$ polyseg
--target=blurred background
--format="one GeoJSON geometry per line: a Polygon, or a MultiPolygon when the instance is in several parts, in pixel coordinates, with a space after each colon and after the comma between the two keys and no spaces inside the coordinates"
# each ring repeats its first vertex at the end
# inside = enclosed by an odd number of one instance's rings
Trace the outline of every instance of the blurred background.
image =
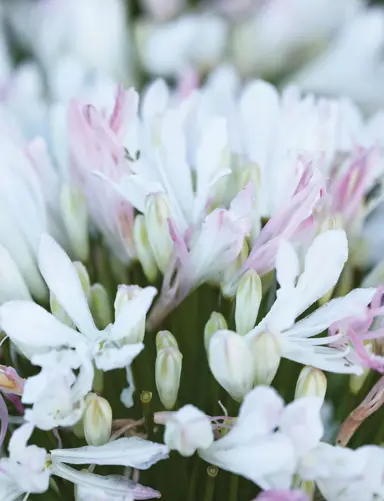
{"type": "Polygon", "coordinates": [[[0,4],[0,104],[3,116],[23,116],[23,131],[28,138],[40,133],[47,136],[47,114],[57,113],[57,104],[65,102],[73,96],[104,104],[116,82],[141,89],[152,79],[162,77],[184,93],[190,92],[200,84],[225,72],[229,87],[258,76],[282,87],[293,82],[304,90],[329,96],[343,95],[357,102],[365,113],[371,112],[384,105],[384,1],[344,0],[120,0],[2,0],[0,4]]]}

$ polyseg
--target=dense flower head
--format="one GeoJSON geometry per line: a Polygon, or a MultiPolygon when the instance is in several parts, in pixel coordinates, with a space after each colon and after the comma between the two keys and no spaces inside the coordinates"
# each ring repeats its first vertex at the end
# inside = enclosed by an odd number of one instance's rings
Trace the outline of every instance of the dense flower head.
{"type": "Polygon", "coordinates": [[[380,409],[384,402],[384,275],[383,252],[384,117],[380,90],[384,75],[380,50],[384,41],[384,13],[379,7],[368,7],[363,0],[317,1],[294,0],[189,2],[185,0],[125,2],[121,0],[38,0],[17,0],[0,5],[0,500],[28,500],[125,501],[152,499],[199,501],[384,501],[384,431],[380,409]]]}

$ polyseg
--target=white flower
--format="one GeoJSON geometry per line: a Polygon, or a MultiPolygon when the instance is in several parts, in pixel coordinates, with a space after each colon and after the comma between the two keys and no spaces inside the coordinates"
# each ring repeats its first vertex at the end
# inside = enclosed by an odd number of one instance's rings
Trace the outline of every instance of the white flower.
{"type": "Polygon", "coordinates": [[[22,146],[12,139],[2,134],[0,138],[0,151],[3,159],[0,169],[2,181],[0,185],[0,243],[9,254],[20,272],[32,295],[40,300],[46,299],[47,290],[37,265],[37,254],[41,235],[45,232],[52,230],[62,242],[66,240],[60,224],[56,224],[55,218],[58,207],[58,200],[55,207],[52,201],[47,198],[45,189],[50,190],[50,196],[56,196],[59,182],[45,150],[45,146],[42,141],[31,144],[27,150],[28,155],[22,150],[22,146]],[[19,203],[23,199],[23,206],[19,203]]]}
{"type": "Polygon", "coordinates": [[[9,452],[9,457],[0,459],[0,492],[4,501],[13,501],[17,499],[24,493],[44,493],[48,488],[50,472],[46,467],[46,450],[35,445],[27,446],[27,443],[33,431],[33,424],[25,424],[13,432],[8,448],[9,452]]]}
{"type": "Polygon", "coordinates": [[[25,419],[40,429],[49,430],[60,426],[67,427],[76,424],[82,417],[85,405],[85,397],[92,388],[94,373],[92,363],[87,360],[81,365],[79,375],[75,376],[72,370],[68,369],[66,365],[56,357],[44,355],[45,356],[33,358],[36,363],[41,363],[45,365],[38,375],[28,378],[25,384],[22,399],[23,404],[33,404],[32,408],[25,411],[25,419]],[[60,361],[63,367],[60,368],[60,361]]]}
{"type": "Polygon", "coordinates": [[[123,78],[129,61],[127,50],[127,27],[125,21],[125,10],[123,2],[119,0],[99,0],[96,5],[92,0],[84,0],[79,3],[75,0],[60,0],[54,2],[31,4],[22,0],[11,4],[7,6],[12,24],[21,41],[28,46],[49,71],[61,57],[68,55],[76,56],[87,68],[96,68],[117,77],[123,78]],[[98,35],[108,25],[108,34],[102,37],[98,35]],[[71,34],[65,29],[69,22],[72,27],[71,34]],[[26,31],[26,23],[28,19],[29,27],[26,31]]]}
{"type": "Polygon", "coordinates": [[[321,400],[314,397],[307,397],[294,402],[284,407],[284,403],[280,396],[271,388],[260,386],[247,395],[241,406],[239,416],[232,429],[224,436],[205,449],[199,449],[199,455],[206,461],[219,467],[250,479],[264,489],[279,488],[289,488],[300,459],[305,454],[318,444],[323,432],[320,416],[321,400]]]}
{"type": "Polygon", "coordinates": [[[108,370],[128,366],[136,355],[143,349],[143,343],[131,342],[127,335],[142,321],[157,291],[152,287],[145,288],[131,301],[127,301],[120,310],[115,322],[102,331],[96,329],[76,268],[65,253],[50,236],[44,235],[41,240],[39,255],[39,264],[40,270],[51,292],[79,330],[78,331],[63,324],[39,306],[31,302],[15,301],[4,304],[0,310],[0,325],[13,342],[21,346],[24,352],[30,356],[43,352],[60,350],[66,352],[74,348],[82,356],[94,361],[99,370],[108,370]]]}
{"type": "Polygon", "coordinates": [[[210,419],[201,411],[192,405],[186,405],[177,411],[160,413],[155,414],[155,421],[160,424],[165,424],[164,443],[172,450],[177,450],[182,456],[192,456],[197,449],[205,449],[211,445],[214,438],[210,419]]]}
{"type": "Polygon", "coordinates": [[[337,37],[325,52],[315,59],[293,76],[292,80],[303,89],[326,95],[344,95],[354,100],[367,110],[372,111],[376,110],[378,105],[382,105],[383,101],[380,90],[384,68],[379,54],[384,41],[384,14],[381,8],[372,8],[361,12],[347,23],[337,37]]]}
{"type": "Polygon", "coordinates": [[[354,450],[322,443],[304,457],[298,472],[304,479],[315,480],[323,496],[329,501],[371,501],[384,499],[384,481],[383,477],[384,463],[384,451],[381,447],[373,446],[364,446],[354,450]]]}
{"type": "Polygon", "coordinates": [[[147,71],[155,75],[168,76],[177,76],[187,67],[192,65],[205,72],[221,59],[225,48],[228,29],[225,22],[221,17],[206,13],[199,14],[189,14],[162,24],[141,23],[137,26],[136,39],[142,61],[147,71]],[[171,52],[168,47],[174,47],[171,52]]]}
{"type": "Polygon", "coordinates": [[[277,279],[280,285],[275,302],[266,316],[255,328],[246,335],[247,340],[251,340],[268,330],[275,335],[281,346],[282,357],[307,365],[311,365],[324,370],[343,373],[360,373],[362,368],[348,361],[348,354],[351,349],[347,346],[340,347],[331,345],[341,339],[342,334],[310,339],[323,332],[333,323],[348,317],[363,314],[366,307],[371,301],[375,293],[375,289],[355,289],[344,297],[334,299],[303,319],[295,323],[295,319],[314,303],[328,292],[337,282],[348,254],[346,234],[340,230],[329,230],[316,237],[305,256],[303,273],[299,274],[299,260],[293,246],[287,242],[283,242],[279,248],[276,264],[277,279]]]}

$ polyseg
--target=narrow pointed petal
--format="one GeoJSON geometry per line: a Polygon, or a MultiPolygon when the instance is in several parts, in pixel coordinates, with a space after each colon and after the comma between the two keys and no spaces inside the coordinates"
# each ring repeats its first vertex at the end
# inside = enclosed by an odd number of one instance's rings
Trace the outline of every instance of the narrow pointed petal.
{"type": "Polygon", "coordinates": [[[57,476],[69,481],[82,488],[87,490],[87,492],[96,490],[98,495],[103,494],[108,499],[115,499],[113,498],[128,500],[141,500],[159,498],[161,493],[148,487],[142,486],[131,481],[124,477],[115,475],[102,476],[86,471],[78,471],[61,463],[53,462],[52,469],[52,473],[57,476]]]}
{"type": "Polygon", "coordinates": [[[47,348],[65,346],[75,346],[83,341],[82,335],[58,321],[55,317],[37,304],[27,301],[14,301],[3,304],[0,308],[0,323],[1,327],[11,340],[15,342],[38,348],[47,348]]]}
{"type": "Polygon", "coordinates": [[[330,290],[337,282],[348,256],[348,242],[345,232],[341,230],[330,230],[322,233],[316,237],[308,251],[305,260],[304,271],[298,280],[297,291],[300,297],[297,314],[298,316],[330,290]]]}
{"type": "Polygon", "coordinates": [[[48,235],[43,235],[40,244],[38,261],[40,270],[50,290],[55,296],[57,300],[82,333],[90,338],[96,337],[98,332],[89,309],[87,301],[76,269],[67,255],[54,240],[48,235]]]}
{"type": "Polygon", "coordinates": [[[354,316],[358,316],[364,313],[365,309],[371,301],[376,293],[376,289],[372,288],[368,289],[356,289],[352,291],[344,297],[334,299],[329,302],[304,319],[296,323],[292,328],[285,332],[286,335],[305,337],[309,337],[317,335],[325,330],[334,323],[343,319],[354,316]]]}
{"type": "Polygon", "coordinates": [[[74,449],[58,449],[51,451],[52,458],[56,461],[72,464],[120,465],[145,470],[160,460],[167,459],[169,450],[166,446],[136,437],[122,438],[99,447],[91,446],[87,446],[74,449]]]}

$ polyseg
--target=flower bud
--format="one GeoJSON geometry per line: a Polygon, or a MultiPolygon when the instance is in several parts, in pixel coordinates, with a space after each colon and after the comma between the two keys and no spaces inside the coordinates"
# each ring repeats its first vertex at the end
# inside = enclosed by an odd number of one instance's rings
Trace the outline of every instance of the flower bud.
{"type": "Polygon", "coordinates": [[[225,271],[220,285],[222,293],[224,297],[232,298],[235,297],[237,289],[237,280],[235,281],[248,256],[249,252],[249,248],[246,240],[244,240],[243,248],[238,256],[234,262],[227,267],[225,271]]]}
{"type": "Polygon", "coordinates": [[[89,300],[91,313],[96,323],[97,327],[101,330],[105,329],[112,321],[112,316],[111,309],[107,292],[103,285],[97,283],[92,285],[90,289],[90,296],[89,300]]]}
{"type": "Polygon", "coordinates": [[[165,424],[164,443],[172,450],[176,450],[182,455],[187,457],[192,456],[197,449],[207,449],[213,442],[214,438],[211,423],[208,417],[201,411],[192,405],[188,404],[180,409],[176,412],[164,413],[156,413],[154,417],[155,422],[159,424],[165,424]]]}
{"type": "MultiPolygon", "coordinates": [[[[136,298],[142,289],[142,288],[136,285],[126,286],[128,285],[119,285],[118,288],[114,304],[115,314],[115,318],[117,318],[126,302],[128,302],[136,298]]],[[[140,343],[143,341],[145,334],[145,317],[144,315],[134,327],[127,331],[125,338],[126,343],[140,343]]]]}
{"type": "Polygon", "coordinates": [[[308,396],[315,396],[321,398],[323,401],[325,396],[327,387],[327,379],[324,373],[319,369],[310,366],[306,366],[301,370],[296,386],[295,395],[295,399],[308,396]]]}
{"type": "Polygon", "coordinates": [[[235,320],[237,333],[243,335],[250,331],[254,327],[256,322],[260,304],[262,297],[262,289],[260,277],[255,270],[250,269],[242,277],[239,284],[236,296],[235,320]]]}
{"type": "Polygon", "coordinates": [[[269,385],[273,380],[280,364],[281,356],[281,350],[280,345],[276,337],[271,333],[267,332],[263,332],[248,340],[253,359],[254,375],[254,385],[269,385]]]}
{"type": "Polygon", "coordinates": [[[182,365],[182,355],[177,347],[167,347],[159,350],[157,354],[155,369],[155,375],[156,385],[160,400],[166,409],[169,410],[173,408],[176,402],[179,389],[182,365]]]}
{"type": "Polygon", "coordinates": [[[171,332],[164,330],[165,331],[160,331],[157,333],[156,340],[156,348],[158,352],[162,349],[171,347],[178,348],[178,344],[176,339],[172,334],[171,332]]]}
{"type": "Polygon", "coordinates": [[[4,247],[0,245],[0,304],[8,301],[17,300],[31,300],[31,296],[25,281],[18,268],[15,262],[8,251],[4,247]]]}
{"type": "Polygon", "coordinates": [[[144,273],[148,281],[152,283],[156,280],[158,272],[156,261],[153,255],[151,247],[148,238],[147,230],[145,222],[145,219],[143,215],[138,215],[135,219],[134,226],[133,235],[138,259],[142,267],[144,273]]]}
{"type": "Polygon", "coordinates": [[[253,384],[254,371],[252,355],[245,338],[232,331],[224,330],[213,334],[210,340],[208,351],[208,359],[210,369],[215,378],[224,389],[237,401],[241,401],[252,388],[253,384]]]}
{"type": "Polygon", "coordinates": [[[168,222],[170,215],[169,203],[167,198],[163,193],[149,194],[146,201],[145,214],[145,220],[149,242],[151,246],[154,257],[160,270],[164,273],[170,262],[174,249],[174,245],[169,231],[168,222]]]}
{"type": "Polygon", "coordinates": [[[259,165],[255,163],[252,163],[239,169],[237,173],[238,191],[244,189],[251,181],[254,191],[256,195],[260,187],[261,179],[260,169],[259,165]]]}
{"type": "Polygon", "coordinates": [[[62,218],[70,240],[72,247],[77,259],[84,261],[87,260],[89,253],[88,226],[88,216],[86,202],[85,198],[81,190],[74,186],[64,185],[62,188],[60,197],[62,218]]]}
{"type": "Polygon", "coordinates": [[[104,445],[109,441],[112,427],[112,410],[108,401],[94,393],[88,393],[85,403],[85,408],[83,416],[84,433],[86,441],[89,445],[98,446],[104,445]]]}
{"type": "Polygon", "coordinates": [[[222,314],[217,312],[212,312],[211,316],[205,326],[204,333],[204,340],[205,348],[208,354],[209,343],[211,338],[213,334],[220,330],[227,330],[228,328],[227,322],[222,314]]]}
{"type": "Polygon", "coordinates": [[[349,377],[349,387],[351,392],[355,395],[360,391],[364,384],[367,378],[370,373],[370,369],[368,368],[364,370],[363,374],[351,374],[349,377]]]}
{"type": "Polygon", "coordinates": [[[88,272],[86,268],[83,264],[83,263],[77,261],[73,263],[75,267],[79,277],[84,293],[85,294],[87,298],[89,298],[90,292],[90,280],[88,272]]]}

